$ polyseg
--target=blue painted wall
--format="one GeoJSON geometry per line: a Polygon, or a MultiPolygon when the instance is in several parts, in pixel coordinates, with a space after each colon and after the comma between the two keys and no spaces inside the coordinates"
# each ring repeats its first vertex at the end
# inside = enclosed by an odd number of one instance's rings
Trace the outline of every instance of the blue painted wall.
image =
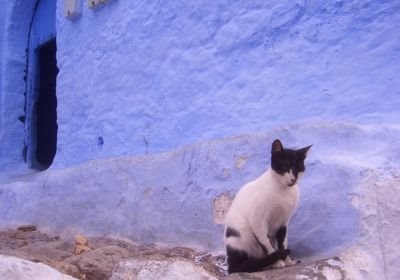
{"type": "MultiPolygon", "coordinates": [[[[396,78],[400,70],[399,40],[400,8],[398,1],[243,1],[117,1],[93,11],[86,7],[86,1],[82,1],[82,16],[73,22],[63,17],[64,1],[57,1],[57,20],[58,66],[60,70],[57,81],[58,113],[58,148],[54,166],[63,167],[93,159],[162,152],[188,144],[217,138],[270,129],[293,123],[332,121],[363,123],[397,122],[400,99],[400,80],[396,78]]],[[[1,68],[8,73],[1,85],[2,104],[2,145],[13,155],[3,152],[3,160],[22,161],[21,151],[23,147],[24,127],[17,120],[23,113],[24,33],[28,11],[32,10],[25,1],[16,1],[3,11],[9,20],[5,34],[19,31],[15,46],[4,50],[17,35],[10,35],[2,44],[4,56],[1,68]],[[16,49],[19,65],[12,65],[16,49]]]]}
{"type": "Polygon", "coordinates": [[[15,1],[2,1],[0,12],[0,26],[1,30],[0,41],[0,172],[14,170],[16,165],[24,165],[23,155],[25,132],[25,125],[21,120],[25,115],[24,109],[25,99],[24,95],[26,91],[26,52],[28,40],[29,24],[32,17],[35,4],[35,1],[26,1],[19,0],[15,1]]]}
{"type": "MultiPolygon", "coordinates": [[[[274,128],[290,123],[315,122],[330,120],[361,123],[393,122],[397,116],[400,103],[400,80],[395,77],[400,71],[400,7],[397,1],[334,1],[117,1],[94,12],[84,7],[82,17],[73,22],[64,19],[59,11],[57,25],[60,45],[58,56],[60,72],[58,80],[59,116],[59,147],[55,165],[65,166],[96,158],[154,153],[205,140],[274,128]]],[[[57,5],[62,10],[62,0],[57,5]]]]}

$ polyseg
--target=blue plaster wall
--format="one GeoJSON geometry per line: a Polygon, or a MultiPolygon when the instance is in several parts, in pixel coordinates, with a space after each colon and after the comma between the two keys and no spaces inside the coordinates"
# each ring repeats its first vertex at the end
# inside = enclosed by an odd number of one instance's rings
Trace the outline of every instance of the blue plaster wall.
{"type": "Polygon", "coordinates": [[[81,19],[71,22],[62,17],[62,1],[58,2],[57,26],[59,47],[58,106],[59,139],[55,166],[67,166],[90,159],[124,155],[140,155],[168,150],[186,144],[232,135],[263,130],[291,123],[331,120],[362,123],[394,122],[400,103],[400,80],[396,78],[400,70],[400,7],[398,1],[205,1],[117,1],[96,11],[84,7],[81,19]]]}
{"type": "MultiPolygon", "coordinates": [[[[119,0],[95,11],[86,8],[86,1],[82,1],[82,16],[73,22],[63,17],[63,1],[57,1],[57,22],[58,64],[60,71],[57,82],[58,112],[58,148],[54,167],[64,167],[74,165],[91,159],[162,152],[187,144],[244,133],[266,130],[292,123],[335,121],[366,123],[397,122],[400,99],[400,80],[396,78],[400,70],[399,40],[400,20],[400,1],[339,1],[222,1],[125,1],[119,0]]],[[[0,48],[2,52],[1,104],[0,163],[21,162],[25,135],[24,126],[18,119],[23,113],[24,73],[26,37],[34,1],[5,2],[1,11],[4,33],[0,48]]]]}
{"type": "Polygon", "coordinates": [[[19,119],[25,115],[24,108],[25,99],[24,94],[26,90],[25,84],[26,56],[29,28],[29,23],[32,17],[35,1],[26,1],[19,0],[15,1],[1,1],[0,16],[0,121],[0,172],[7,171],[14,168],[16,164],[24,164],[23,154],[25,134],[24,125],[19,119]]]}

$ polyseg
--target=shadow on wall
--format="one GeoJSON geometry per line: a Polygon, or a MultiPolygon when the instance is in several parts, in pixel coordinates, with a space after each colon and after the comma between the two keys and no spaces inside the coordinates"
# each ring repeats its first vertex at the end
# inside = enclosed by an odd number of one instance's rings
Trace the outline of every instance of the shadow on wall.
{"type": "Polygon", "coordinates": [[[326,163],[318,161],[309,162],[306,170],[307,174],[300,183],[300,203],[298,208],[293,217],[289,226],[289,245],[293,250],[294,254],[302,257],[325,256],[333,255],[353,242],[359,234],[360,226],[360,217],[359,213],[352,205],[349,199],[349,193],[357,183],[358,173],[352,171],[346,171],[344,166],[326,163]]]}

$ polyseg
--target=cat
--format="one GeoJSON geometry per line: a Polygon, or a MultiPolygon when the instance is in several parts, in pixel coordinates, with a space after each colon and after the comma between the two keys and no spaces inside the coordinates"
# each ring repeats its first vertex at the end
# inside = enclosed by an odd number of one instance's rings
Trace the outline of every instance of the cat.
{"type": "Polygon", "coordinates": [[[255,180],[244,185],[236,195],[228,211],[225,219],[224,242],[226,247],[228,267],[228,273],[241,272],[253,272],[261,270],[269,266],[278,267],[290,266],[298,263],[290,257],[290,251],[287,247],[287,227],[293,211],[297,205],[299,197],[298,184],[305,170],[304,162],[308,151],[312,145],[297,150],[289,149],[284,149],[281,140],[277,139],[272,143],[271,154],[271,166],[265,173],[255,180]]]}

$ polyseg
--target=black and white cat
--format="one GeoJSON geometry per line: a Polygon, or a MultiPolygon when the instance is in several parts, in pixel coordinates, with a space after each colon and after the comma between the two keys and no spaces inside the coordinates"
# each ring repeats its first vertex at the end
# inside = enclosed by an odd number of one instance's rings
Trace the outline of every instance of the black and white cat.
{"type": "Polygon", "coordinates": [[[284,149],[280,140],[275,140],[272,145],[271,156],[271,167],[265,173],[255,180],[248,183],[240,189],[232,203],[225,219],[224,241],[226,246],[229,273],[240,272],[251,272],[258,271],[268,266],[281,267],[292,265],[296,263],[289,257],[290,252],[287,248],[287,226],[299,199],[298,183],[305,170],[304,161],[310,146],[297,150],[284,149]]]}

